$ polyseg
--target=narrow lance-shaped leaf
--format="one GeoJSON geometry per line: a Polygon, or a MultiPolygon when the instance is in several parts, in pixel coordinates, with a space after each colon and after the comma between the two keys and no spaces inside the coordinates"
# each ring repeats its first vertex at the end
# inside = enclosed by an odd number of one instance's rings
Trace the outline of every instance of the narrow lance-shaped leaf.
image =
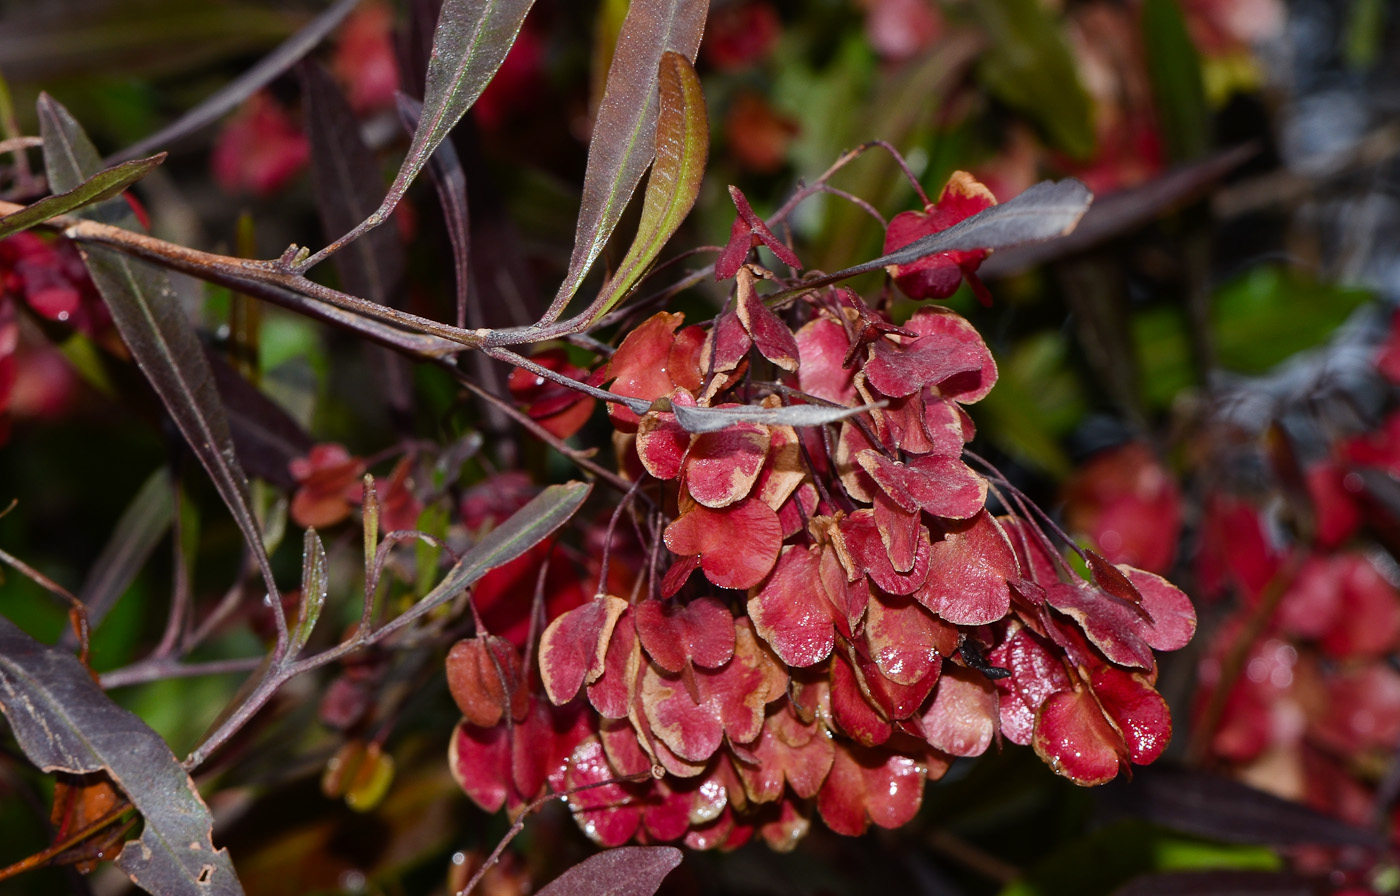
{"type": "Polygon", "coordinates": [[[668,51],[663,55],[659,75],[660,109],[657,122],[654,159],[645,194],[638,232],[630,249],[604,289],[604,296],[593,320],[598,319],[626,296],[651,265],[694,205],[702,182],[708,154],[708,118],[701,84],[691,62],[679,53],[668,51]]]}
{"type": "Polygon", "coordinates": [[[120,517],[109,540],[88,573],[77,595],[87,609],[89,626],[95,629],[140,570],[144,567],[148,558],[170,527],[174,517],[173,491],[169,468],[161,467],[149,476],[120,517]]]}
{"type": "Polygon", "coordinates": [[[601,852],[571,867],[539,891],[538,896],[653,896],[667,875],[681,862],[683,855],[678,848],[667,846],[621,847],[601,852]]]}
{"type": "MultiPolygon", "coordinates": [[[[359,123],[339,86],[318,62],[306,61],[297,68],[303,90],[303,102],[312,155],[311,176],[318,212],[328,240],[352,229],[374,211],[383,193],[379,164],[362,138],[359,123]]],[[[404,251],[392,228],[369,233],[336,255],[334,261],[344,291],[363,296],[383,305],[394,305],[404,270],[404,251]]]]}
{"type": "Polygon", "coordinates": [[[211,842],[213,817],[167,744],[135,715],[113,703],[73,655],[35,641],[6,618],[0,616],[0,706],[24,754],[43,771],[76,774],[106,772],[145,820],[140,839],[127,843],[116,863],[141,889],[164,896],[231,896],[243,893],[226,850],[216,850],[211,842]]]}
{"type": "Polygon", "coordinates": [[[215,121],[283,73],[320,43],[358,4],[360,0],[340,0],[317,16],[240,76],[210,96],[166,127],[109,158],[110,162],[134,158],[179,139],[215,121]]]}
{"type": "Polygon", "coordinates": [[[851,407],[808,405],[795,405],[773,408],[752,405],[722,408],[671,406],[677,421],[686,431],[693,433],[713,432],[737,423],[752,423],[801,427],[816,426],[834,422],[881,407],[883,403],[879,405],[866,405],[851,407]]]}
{"type": "Polygon", "coordinates": [[[463,555],[436,587],[420,599],[411,609],[385,625],[380,631],[381,637],[413,621],[424,613],[456,597],[491,570],[511,561],[536,544],[570,519],[590,493],[591,484],[573,482],[548,487],[503,523],[492,530],[463,555]]]}
{"type": "Polygon", "coordinates": [[[162,153],[151,157],[122,163],[102,171],[84,181],[73,189],[39,200],[22,210],[0,218],[0,239],[27,229],[62,214],[114,197],[164,161],[166,154],[162,153]]]}
{"type": "MultiPolygon", "coordinates": [[[[451,141],[439,145],[431,157],[428,167],[430,176],[438,196],[454,264],[457,327],[466,327],[466,312],[470,282],[470,221],[465,172],[451,141]]],[[[399,92],[396,97],[400,118],[409,133],[415,132],[420,123],[422,104],[399,92]]]]}
{"type": "MultiPolygon", "coordinates": [[[[480,95],[505,59],[534,0],[447,0],[442,7],[434,34],[420,121],[402,165],[381,205],[373,214],[339,241],[337,245],[362,234],[387,219],[435,151],[480,95]]],[[[308,261],[312,264],[324,256],[324,250],[308,261]]]]}
{"type": "MultiPolygon", "coordinates": [[[[246,476],[237,459],[227,420],[206,358],[190,321],[186,318],[163,271],[110,249],[83,247],[84,260],[110,310],[117,329],[197,457],[206,468],[260,566],[275,608],[281,605],[260,530],[249,502],[246,476]]],[[[101,167],[95,147],[66,109],[44,94],[38,104],[47,175],[55,189],[71,189],[101,167]]],[[[136,231],[141,227],[124,201],[113,199],[84,212],[136,231]]]]}
{"type": "Polygon", "coordinates": [[[819,278],[803,281],[800,290],[804,291],[896,264],[906,264],[929,255],[943,252],[1009,248],[1065,235],[1073,230],[1089,208],[1094,196],[1081,181],[1070,178],[1058,181],[1042,181],[1012,199],[984,210],[945,230],[921,238],[891,253],[819,278]]]}
{"type": "Polygon", "coordinates": [[[320,538],[312,527],[305,531],[303,553],[303,568],[298,618],[292,633],[292,645],[291,652],[293,656],[306,645],[318,620],[328,594],[328,576],[326,552],[320,538]]]}
{"type": "Polygon", "coordinates": [[[671,50],[694,62],[706,19],[708,0],[632,0],[616,48],[593,130],[574,245],[568,272],[543,320],[547,323],[557,318],[574,294],[606,243],[654,155],[658,107],[658,80],[662,55],[671,50]]]}

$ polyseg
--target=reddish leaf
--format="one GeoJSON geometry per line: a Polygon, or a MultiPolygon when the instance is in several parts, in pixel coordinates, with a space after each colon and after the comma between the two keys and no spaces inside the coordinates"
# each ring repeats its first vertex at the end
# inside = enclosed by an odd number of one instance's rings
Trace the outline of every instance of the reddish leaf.
{"type": "Polygon", "coordinates": [[[910,719],[926,701],[940,677],[942,661],[939,656],[923,668],[924,674],[911,684],[902,684],[885,677],[871,659],[856,651],[853,655],[855,671],[862,690],[884,717],[892,721],[910,719]]]}
{"type": "Polygon", "coordinates": [[[945,620],[958,625],[981,625],[1003,618],[1011,608],[1007,580],[1018,581],[1020,575],[1013,550],[999,524],[984,510],[970,521],[949,529],[942,538],[932,544],[929,576],[915,595],[918,600],[945,620]]]}
{"type": "Polygon", "coordinates": [[[829,656],[835,642],[834,609],[821,588],[812,586],[818,580],[821,549],[792,546],[785,549],[764,587],[748,601],[747,612],[757,631],[784,662],[791,666],[807,668],[829,656]]]}
{"type": "Polygon", "coordinates": [[[733,620],[727,608],[715,598],[702,597],[683,604],[676,601],[645,600],[635,606],[636,629],[642,644],[656,665],[667,672],[680,673],[689,661],[698,667],[715,668],[729,661],[734,656],[734,639],[733,620]]]}
{"type": "Polygon", "coordinates": [[[873,704],[855,671],[843,651],[836,651],[831,659],[830,680],[830,706],[832,720],[840,730],[861,744],[872,747],[885,743],[893,732],[893,727],[873,704]]]}
{"type": "Polygon", "coordinates": [[[983,367],[983,357],[976,347],[950,335],[932,334],[898,345],[886,339],[872,343],[869,360],[863,368],[868,382],[883,394],[893,397],[913,395],[928,386],[936,386],[959,375],[980,374],[983,367]]]}
{"type": "MultiPolygon", "coordinates": [[[[692,436],[677,423],[673,413],[648,413],[642,417],[637,429],[635,445],[636,453],[647,473],[661,480],[670,480],[679,477],[692,436]]],[[[672,393],[671,400],[675,402],[688,393],[678,391],[672,393]]]]}
{"type": "Polygon", "coordinates": [[[926,541],[926,533],[917,510],[907,511],[901,508],[885,493],[877,491],[874,497],[873,518],[886,554],[895,573],[907,574],[912,571],[918,558],[918,550],[921,544],[926,541]]]}
{"type": "Polygon", "coordinates": [[[930,547],[926,537],[919,537],[916,547],[914,562],[908,573],[898,573],[894,567],[876,524],[873,510],[858,510],[841,521],[841,533],[849,550],[857,565],[881,589],[893,595],[904,595],[916,592],[930,575],[930,547]]]}
{"type": "MultiPolygon", "coordinates": [[[[743,222],[749,232],[748,245],[744,247],[744,254],[740,256],[740,264],[748,249],[761,244],[770,249],[781,262],[795,269],[802,269],[802,264],[793,251],[773,234],[764,221],[755,213],[742,192],[737,187],[730,185],[729,192],[738,212],[739,220],[743,222]]],[[[715,278],[723,280],[737,272],[739,265],[735,265],[733,271],[729,271],[727,265],[733,263],[733,257],[736,234],[741,233],[737,220],[726,253],[722,258],[727,262],[723,275],[717,262],[715,278]]]]}
{"type": "Polygon", "coordinates": [[[628,606],[627,601],[611,596],[600,596],[588,603],[567,612],[553,620],[541,636],[539,647],[539,666],[542,683],[551,701],[557,706],[572,699],[584,683],[593,683],[602,675],[609,639],[619,617],[628,606]]]}
{"type": "Polygon", "coordinates": [[[461,721],[454,729],[449,745],[448,764],[454,779],[470,799],[486,812],[495,813],[505,805],[510,789],[510,730],[503,726],[483,728],[461,721]]]}
{"type": "MultiPolygon", "coordinates": [[[[566,798],[576,822],[588,837],[602,846],[615,847],[630,841],[640,825],[642,809],[636,800],[637,794],[618,783],[608,783],[617,776],[609,763],[600,741],[591,735],[576,747],[569,759],[558,789],[574,789],[590,785],[598,785],[572,793],[566,798]]],[[[571,892],[567,888],[555,892],[571,892]]]]}
{"type": "MultiPolygon", "coordinates": [[[[684,321],[684,314],[659,312],[631,331],[626,337],[608,362],[604,382],[612,380],[611,391],[619,395],[651,401],[670,393],[677,387],[669,373],[668,361],[676,339],[675,330],[684,321]]],[[[609,413],[615,425],[630,432],[641,420],[621,404],[612,403],[609,407],[609,413]]]]}
{"type": "Polygon", "coordinates": [[[699,555],[701,567],[708,579],[719,587],[745,589],[755,586],[765,578],[777,560],[782,540],[781,527],[773,510],[759,500],[747,499],[720,510],[697,506],[675,520],[665,530],[664,541],[672,552],[683,557],[699,555]]]}
{"type": "Polygon", "coordinates": [[[450,650],[446,660],[446,674],[450,692],[467,721],[474,726],[490,727],[499,723],[508,710],[511,717],[517,721],[523,718],[528,706],[529,695],[524,686],[520,658],[513,645],[505,639],[489,635],[458,641],[450,650]]]}
{"type": "Polygon", "coordinates": [[[1093,672],[1092,683],[1093,691],[1104,713],[1118,730],[1127,749],[1127,756],[1134,764],[1148,764],[1156,760],[1166,748],[1172,736],[1172,723],[1166,702],[1141,674],[1135,674],[1110,666],[1104,666],[1093,672]]]}
{"type": "Polygon", "coordinates": [[[876,595],[869,601],[863,635],[870,656],[883,676],[898,684],[911,685],[923,679],[940,661],[940,657],[951,656],[956,650],[959,638],[958,630],[935,618],[912,598],[876,595]]]}
{"type": "Polygon", "coordinates": [[[792,799],[784,798],[776,804],[776,817],[767,812],[759,814],[764,819],[759,828],[759,833],[770,848],[778,852],[787,852],[793,850],[806,835],[811,825],[809,805],[799,804],[792,799]]]}
{"type": "Polygon", "coordinates": [[[1046,588],[1046,601],[1056,609],[1073,618],[1087,637],[1110,661],[1121,665],[1144,669],[1154,669],[1155,658],[1140,633],[1149,626],[1136,608],[1087,583],[1081,581],[1077,583],[1055,583],[1046,588]]]}
{"type": "Polygon", "coordinates": [[[785,782],[799,798],[808,799],[816,795],[830,770],[835,752],[832,740],[817,722],[804,722],[797,717],[789,703],[783,702],[769,712],[759,737],[750,747],[756,761],[752,763],[736,763],[735,767],[749,798],[755,802],[771,802],[783,796],[785,782]]]}
{"type": "Polygon", "coordinates": [[[1127,758],[1123,739],[1104,717],[1092,694],[1086,689],[1071,689],[1052,694],[1045,702],[1037,715],[1033,745],[1037,754],[1057,773],[1082,785],[1102,784],[1116,777],[1121,765],[1127,758]]]}
{"type": "Polygon", "coordinates": [[[1149,646],[1158,650],[1175,650],[1185,646],[1195,633],[1197,619],[1194,607],[1186,594],[1159,575],[1121,564],[1118,568],[1141,594],[1141,606],[1152,619],[1152,624],[1144,629],[1142,636],[1149,646]]]}
{"type": "Polygon", "coordinates": [[[852,383],[854,369],[843,364],[851,346],[850,336],[840,323],[823,313],[803,326],[795,336],[799,354],[798,385],[803,392],[842,405],[855,405],[856,393],[852,383]]]}
{"type": "Polygon", "coordinates": [[[703,762],[713,755],[722,742],[724,729],[719,702],[694,699],[680,675],[668,675],[650,664],[643,670],[640,701],[653,733],[678,756],[692,762],[703,762]]]}
{"type": "MultiPolygon", "coordinates": [[[[713,374],[729,373],[736,370],[745,359],[753,342],[736,314],[725,313],[718,317],[700,353],[704,364],[713,374]]],[[[722,377],[716,379],[707,392],[706,399],[713,397],[727,384],[722,377]]]]}
{"type": "Polygon", "coordinates": [[[619,618],[610,637],[605,655],[603,675],[587,686],[588,700],[604,719],[622,719],[627,717],[638,687],[638,676],[641,670],[642,652],[634,621],[635,614],[630,606],[619,618]]]}
{"type": "Polygon", "coordinates": [[[982,674],[958,666],[946,665],[933,698],[922,718],[923,727],[929,744],[937,749],[955,756],[977,756],[985,752],[997,730],[997,696],[992,683],[982,674]]]}
{"type": "Polygon", "coordinates": [[[736,424],[718,431],[694,435],[685,463],[686,489],[698,503],[711,508],[727,507],[746,497],[756,481],[767,455],[770,439],[767,427],[754,424],[736,424]]]}
{"type": "Polygon", "coordinates": [[[741,269],[737,279],[736,308],[737,316],[763,356],[780,368],[790,373],[798,369],[799,348],[792,332],[762,300],[755,289],[753,275],[746,269],[741,269]]]}
{"type": "MultiPolygon", "coordinates": [[[[985,397],[995,384],[998,374],[995,363],[981,335],[968,320],[950,309],[939,307],[925,307],[916,312],[904,326],[907,330],[921,337],[936,337],[955,340],[960,343],[978,359],[978,368],[974,371],[955,375],[939,383],[938,392],[945,399],[965,404],[975,403],[985,397]]],[[[970,439],[972,434],[966,433],[965,438],[970,439]]]]}
{"type": "Polygon", "coordinates": [[[857,460],[893,501],[906,510],[922,509],[936,516],[955,519],[966,519],[975,515],[986,505],[987,482],[955,456],[926,456],[914,458],[908,465],[895,462],[872,450],[866,450],[857,454],[857,460]]]}
{"type": "MultiPolygon", "coordinates": [[[[940,232],[977,213],[996,204],[996,200],[988,189],[966,172],[956,171],[951,177],[936,203],[919,212],[908,211],[898,215],[891,221],[885,237],[884,252],[888,254],[921,238],[940,232]]],[[[913,299],[945,299],[952,295],[960,284],[965,272],[971,275],[987,256],[986,250],[942,252],[928,255],[909,262],[889,265],[889,270],[899,288],[913,299]]]]}
{"type": "Polygon", "coordinates": [[[799,438],[794,428],[789,426],[768,426],[769,437],[769,453],[751,493],[777,512],[807,477],[807,472],[803,463],[799,438]]]}
{"type": "Polygon", "coordinates": [[[743,617],[734,620],[735,641],[734,658],[724,666],[713,670],[701,669],[696,671],[696,685],[703,701],[716,707],[727,737],[734,743],[749,743],[757,737],[761,728],[767,704],[784,696],[787,685],[787,674],[782,666],[754,632],[751,622],[743,617]]]}
{"type": "Polygon", "coordinates": [[[290,512],[294,522],[301,527],[322,529],[335,525],[349,516],[352,502],[358,503],[362,492],[361,478],[364,472],[364,463],[358,458],[351,455],[342,445],[329,443],[314,445],[307,457],[292,459],[288,468],[299,485],[292,501],[290,512]]]}
{"type": "Polygon", "coordinates": [[[910,757],[887,751],[876,751],[838,742],[832,768],[818,796],[817,806],[824,820],[833,831],[851,837],[864,833],[871,821],[883,828],[896,828],[912,820],[920,805],[927,770],[925,765],[910,757]]]}
{"type": "Polygon", "coordinates": [[[1000,726],[1002,733],[1015,744],[1029,745],[1033,738],[1036,714],[1048,697],[1070,687],[1070,681],[1063,667],[1036,636],[1024,628],[1018,628],[987,656],[988,661],[1010,671],[1011,675],[994,682],[1001,695],[999,704],[1000,726]]]}

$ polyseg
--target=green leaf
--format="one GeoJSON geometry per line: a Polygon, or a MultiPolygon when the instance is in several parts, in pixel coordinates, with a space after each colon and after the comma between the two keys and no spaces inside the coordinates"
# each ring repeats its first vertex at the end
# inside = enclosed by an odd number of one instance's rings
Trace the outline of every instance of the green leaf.
{"type": "MultiPolygon", "coordinates": [[[[192,324],[184,314],[163,270],[110,249],[86,246],[82,250],[85,261],[123,339],[190,446],[208,472],[258,562],[275,606],[279,606],[275,582],[259,528],[249,503],[247,478],[237,459],[226,416],[209,365],[192,324]]],[[[102,167],[95,148],[69,112],[47,95],[41,95],[38,105],[47,174],[52,187],[70,190],[102,167]]],[[[84,215],[102,218],[134,231],[141,227],[124,201],[114,198],[84,211],[84,215]]]]}
{"type": "Polygon", "coordinates": [[[113,704],[73,655],[34,640],[7,619],[0,616],[0,705],[25,756],[44,771],[77,774],[106,772],[141,814],[145,825],[140,839],[127,843],[116,863],[141,889],[164,896],[231,896],[243,893],[226,850],[215,850],[212,841],[212,815],[167,744],[135,715],[113,704]]]}
{"type": "Polygon", "coordinates": [[[457,597],[489,571],[511,561],[543,539],[570,519],[588,496],[592,487],[589,483],[574,482],[548,487],[503,523],[493,529],[464,554],[441,581],[409,610],[381,627],[381,637],[412,622],[423,614],[457,597]]]}
{"type": "Polygon", "coordinates": [[[1219,360],[1226,368],[1245,373],[1261,373],[1299,352],[1320,344],[1358,307],[1373,297],[1366,290],[1319,283],[1276,266],[1261,266],[1224,286],[1215,297],[1212,318],[1219,360]]]}
{"type": "Polygon", "coordinates": [[[989,35],[990,47],[978,70],[988,89],[1004,102],[1031,117],[1054,144],[1078,159],[1088,159],[1096,149],[1091,102],[1083,87],[1060,24],[1041,0],[983,0],[970,5],[989,35]]]}
{"type": "Polygon", "coordinates": [[[605,298],[593,320],[598,319],[626,296],[654,262],[694,205],[703,179],[708,153],[708,119],[701,83],[690,60],[677,53],[667,51],[662,58],[659,74],[660,111],[658,115],[655,144],[655,158],[647,184],[638,232],[630,249],[604,289],[605,298]]]}
{"type": "MultiPolygon", "coordinates": [[[[1213,296],[1211,324],[1219,362],[1223,368],[1243,374],[1262,374],[1297,353],[1321,344],[1354,310],[1372,298],[1369,291],[1320,284],[1275,266],[1261,266],[1226,284],[1213,296]]],[[[1144,397],[1150,408],[1165,408],[1179,391],[1194,384],[1187,323],[1180,308],[1161,306],[1136,314],[1132,326],[1136,354],[1139,359],[1144,397]]]]}
{"type": "Polygon", "coordinates": [[[605,245],[653,157],[659,105],[659,74],[663,54],[669,50],[694,61],[706,20],[709,0],[633,0],[623,23],[593,130],[574,245],[567,273],[545,319],[555,319],[575,293],[605,245]]]}
{"type": "Polygon", "coordinates": [[[1159,117],[1159,127],[1166,140],[1172,159],[1183,161],[1203,156],[1210,145],[1210,115],[1206,100],[1200,57],[1188,32],[1178,0],[1144,0],[1141,25],[1147,65],[1159,117]]]}
{"type": "Polygon", "coordinates": [[[292,645],[288,656],[293,657],[306,645],[318,620],[327,598],[329,584],[326,553],[322,542],[314,528],[308,528],[304,533],[302,581],[297,621],[292,632],[292,645]]]}
{"type": "Polygon", "coordinates": [[[121,163],[92,176],[71,190],[44,198],[19,211],[0,218],[0,239],[25,230],[52,218],[113,197],[144,176],[164,161],[166,154],[162,153],[148,158],[121,163]]]}

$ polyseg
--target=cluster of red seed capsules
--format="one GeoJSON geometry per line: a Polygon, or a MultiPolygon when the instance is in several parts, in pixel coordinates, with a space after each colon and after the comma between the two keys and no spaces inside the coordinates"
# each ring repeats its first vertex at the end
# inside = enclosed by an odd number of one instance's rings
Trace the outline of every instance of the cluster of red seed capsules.
{"type": "MultiPolygon", "coordinates": [[[[940,778],[955,757],[976,756],[1001,741],[1030,745],[1059,773],[1085,785],[1108,781],[1127,763],[1153,762],[1169,741],[1172,721],[1155,685],[1155,650],[1179,649],[1193,634],[1196,617],[1187,596],[1159,576],[1085,553],[1090,579],[1077,575],[1032,518],[988,512],[989,480],[961,459],[975,428],[963,407],[984,397],[996,382],[996,364],[970,322],[943,307],[924,307],[899,326],[845,287],[812,290],[779,315],[759,298],[754,284],[771,273],[743,264],[751,248],[764,243],[792,268],[798,261],[733,190],[740,214],[716,275],[736,277],[736,301],[709,326],[684,326],[683,315],[661,312],[629,332],[594,378],[617,394],[654,402],[644,416],[610,405],[621,472],[654,496],[665,519],[651,567],[629,596],[603,593],[550,617],[535,645],[484,632],[456,644],[448,660],[449,683],[464,715],[449,752],[455,776],[479,806],[516,810],[550,790],[566,797],[583,830],[601,844],[681,841],[693,848],[733,848],[757,835],[781,850],[806,834],[815,810],[833,831],[850,835],[909,822],[918,810],[925,780],[940,778]],[[689,433],[677,423],[672,407],[803,404],[868,408],[822,428],[740,422],[715,432],[689,433]],[[772,382],[761,382],[755,369],[775,370],[772,382]]],[[[959,172],[937,202],[895,218],[887,232],[887,251],[947,227],[994,202],[986,188],[959,172]]],[[[891,270],[900,289],[913,298],[947,298],[986,253],[954,251],[891,270]]],[[[557,419],[567,402],[523,389],[516,395],[543,420],[557,419]]]]}

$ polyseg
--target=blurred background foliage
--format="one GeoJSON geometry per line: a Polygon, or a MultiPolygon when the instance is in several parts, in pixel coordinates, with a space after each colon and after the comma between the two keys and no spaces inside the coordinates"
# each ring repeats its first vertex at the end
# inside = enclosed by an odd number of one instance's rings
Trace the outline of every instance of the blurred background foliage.
{"type": "MultiPolygon", "coordinates": [[[[1150,467],[1176,483],[1185,506],[1152,518],[1144,538],[1173,545],[1164,569],[1199,599],[1207,597],[1199,559],[1206,541],[1239,533],[1209,529],[1208,497],[1246,495],[1275,554],[1314,537],[1323,502],[1303,481],[1316,460],[1381,429],[1397,397],[1384,363],[1400,281],[1399,15],[1382,0],[715,0],[700,59],[714,142],[702,199],[673,248],[723,245],[733,216],[726,185],[739,185],[762,215],[852,147],[878,138],[898,149],[932,197],[955,169],[970,170],[1004,201],[1043,177],[1079,176],[1099,197],[1075,238],[993,257],[982,269],[996,303],[982,308],[966,287],[950,302],[984,333],[1001,369],[999,385],[976,411],[979,450],[1063,521],[1067,502],[1111,504],[1120,497],[1083,498],[1089,458],[1130,441],[1149,448],[1126,476],[1150,467]]],[[[0,463],[1,546],[74,591],[102,590],[92,571],[125,569],[92,644],[96,672],[136,662],[161,636],[172,587],[212,605],[238,572],[238,533],[133,372],[103,358],[90,335],[29,314],[18,320],[19,358],[0,463]],[[140,555],[127,569],[111,552],[140,555]]],[[[921,893],[1111,893],[1142,873],[1233,869],[1274,873],[1272,893],[1333,865],[1347,873],[1306,887],[1393,891],[1397,881],[1388,849],[1292,845],[1264,832],[1238,843],[1148,814],[1111,822],[1105,798],[1056,778],[1028,750],[1011,748],[954,766],[911,826],[850,841],[818,829],[790,856],[751,845],[731,855],[692,854],[666,885],[669,893],[856,893],[890,885],[921,893]]],[[[442,683],[440,656],[422,657],[380,679],[371,741],[393,755],[394,779],[325,785],[321,775],[345,739],[316,716],[327,681],[298,681],[201,778],[249,893],[444,893],[494,846],[507,824],[470,806],[445,770],[442,747],[457,715],[442,683]],[[337,797],[359,789],[362,812],[337,797]]],[[[541,483],[570,476],[569,463],[466,398],[437,370],[408,370],[329,328],[188,282],[181,292],[212,341],[318,442],[340,442],[383,480],[400,457],[415,457],[425,500],[417,527],[446,536],[461,525],[459,502],[514,469],[541,483]]],[[[455,136],[469,182],[473,252],[493,301],[480,311],[491,326],[534,321],[567,265],[593,107],[626,1],[539,0],[502,72],[455,136]]],[[[37,133],[31,110],[41,89],[66,104],[106,152],[146,137],[236,77],[323,9],[319,4],[216,0],[0,1],[0,71],[8,87],[7,130],[37,133]]],[[[287,74],[218,123],[171,143],[169,160],[136,191],[164,239],[262,258],[321,238],[294,75],[287,74]]],[[[1201,607],[1202,629],[1193,648],[1164,660],[1161,685],[1178,721],[1172,761],[1190,769],[1242,774],[1255,785],[1392,833],[1396,742],[1345,768],[1360,794],[1347,808],[1313,798],[1307,778],[1212,748],[1212,731],[1192,732],[1211,696],[1200,672],[1237,606],[1258,606],[1241,588],[1201,607]]],[[[368,0],[314,55],[338,77],[388,178],[404,145],[391,92],[421,71],[432,0],[368,0]]],[[[437,202],[424,184],[392,222],[407,253],[400,307],[451,320],[452,271],[437,202]]],[[[241,681],[232,674],[139,683],[113,692],[181,751],[193,745],[241,681]]],[[[791,220],[792,236],[812,268],[835,269],[879,254],[884,227],[867,210],[836,195],[818,195],[791,220]]],[[[489,880],[491,893],[529,892],[589,850],[567,815],[553,806],[531,821],[489,880]]],[[[0,825],[7,863],[45,845],[43,783],[7,744],[0,753],[0,825]]],[[[1394,588],[1399,505],[1390,482],[1365,480],[1366,523],[1344,535],[1394,588]]],[[[869,152],[832,181],[887,218],[919,201],[885,154],[869,152]]],[[[22,575],[5,571],[0,611],[48,643],[62,636],[64,611],[22,575]]],[[[328,530],[337,629],[354,621],[359,531],[328,530]]],[[[121,892],[121,876],[47,871],[0,884],[0,892],[121,892]]],[[[267,633],[230,617],[195,660],[252,656],[267,633]]],[[[286,526],[288,474],[256,492],[270,529],[286,526]]],[[[706,317],[725,296],[702,285],[678,300],[706,317]]],[[[298,538],[286,537],[274,557],[290,582],[298,575],[298,538]]],[[[1143,892],[1220,892],[1222,877],[1143,892]]],[[[501,393],[508,370],[486,366],[482,383],[501,393]]],[[[626,218],[607,257],[616,263],[629,237],[626,218]]],[[[1400,701],[1388,697],[1375,712],[1393,714],[1400,732],[1400,701]]],[[[392,600],[412,592],[411,575],[390,585],[392,600]]],[[[882,275],[867,275],[858,289],[888,290],[882,275]]],[[[579,443],[608,430],[597,414],[579,443]]],[[[1374,660],[1394,664],[1394,644],[1374,660]]]]}

